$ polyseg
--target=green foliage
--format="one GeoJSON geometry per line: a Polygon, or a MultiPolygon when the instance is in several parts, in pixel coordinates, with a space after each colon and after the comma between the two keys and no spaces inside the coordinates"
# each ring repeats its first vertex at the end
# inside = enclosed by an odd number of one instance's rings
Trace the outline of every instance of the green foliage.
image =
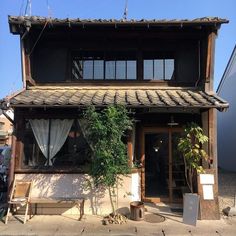
{"type": "MultiPolygon", "coordinates": [[[[93,178],[96,186],[102,185],[108,188],[110,194],[112,188],[117,185],[118,180],[121,180],[121,176],[127,175],[130,171],[130,168],[128,164],[127,150],[126,146],[121,139],[125,136],[125,132],[129,129],[132,129],[132,119],[128,115],[128,111],[122,106],[110,106],[100,111],[96,111],[94,107],[90,107],[84,112],[84,117],[88,123],[87,127],[88,135],[93,150],[93,154],[90,174],[93,178]]],[[[114,208],[112,205],[113,210],[114,212],[114,208]]]]}
{"type": "Polygon", "coordinates": [[[208,138],[207,136],[203,134],[203,132],[202,128],[195,123],[191,122],[186,125],[184,129],[184,134],[180,139],[178,145],[178,149],[183,155],[185,166],[185,172],[187,183],[192,193],[193,191],[193,179],[194,171],[197,171],[197,173],[201,173],[204,172],[203,168],[201,165],[201,160],[203,159],[207,159],[208,157],[206,152],[202,149],[202,145],[207,142],[208,142],[208,138]]]}

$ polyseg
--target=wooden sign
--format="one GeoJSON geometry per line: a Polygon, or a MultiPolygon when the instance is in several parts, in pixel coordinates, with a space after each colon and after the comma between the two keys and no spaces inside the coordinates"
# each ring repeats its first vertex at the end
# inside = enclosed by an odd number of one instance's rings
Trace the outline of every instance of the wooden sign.
{"type": "Polygon", "coordinates": [[[205,174],[201,175],[198,176],[198,193],[200,196],[200,198],[199,219],[204,220],[219,220],[220,218],[219,208],[218,197],[218,184],[216,178],[216,173],[215,169],[205,169],[205,174]]]}

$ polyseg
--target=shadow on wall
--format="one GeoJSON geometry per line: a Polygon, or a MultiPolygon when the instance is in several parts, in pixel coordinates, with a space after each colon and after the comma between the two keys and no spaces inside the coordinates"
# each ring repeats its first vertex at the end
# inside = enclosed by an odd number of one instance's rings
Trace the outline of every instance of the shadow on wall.
{"type": "Polygon", "coordinates": [[[80,197],[86,199],[86,206],[89,202],[92,214],[97,215],[102,204],[101,199],[105,198],[105,188],[101,187],[95,187],[93,183],[92,179],[89,175],[81,174],[29,174],[25,175],[20,175],[16,178],[26,180],[33,180],[34,182],[32,194],[31,193],[32,197],[50,198],[78,198],[80,197]]]}

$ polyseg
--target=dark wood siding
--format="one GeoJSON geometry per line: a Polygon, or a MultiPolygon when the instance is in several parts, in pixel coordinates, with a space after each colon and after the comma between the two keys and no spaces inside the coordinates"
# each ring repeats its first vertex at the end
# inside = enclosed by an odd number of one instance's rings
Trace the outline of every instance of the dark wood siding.
{"type": "Polygon", "coordinates": [[[33,60],[33,66],[32,75],[33,79],[37,82],[61,82],[66,80],[67,57],[67,52],[69,51],[65,48],[61,47],[60,48],[54,47],[49,47],[51,48],[45,47],[40,47],[35,50],[33,60]]]}
{"type": "MultiPolygon", "coordinates": [[[[160,32],[152,30],[138,30],[134,31],[122,30],[105,30],[103,29],[94,31],[92,30],[81,29],[77,32],[72,30],[71,32],[67,31],[63,34],[55,31],[45,32],[44,36],[40,39],[32,53],[31,58],[32,77],[36,83],[59,83],[71,80],[70,67],[71,53],[82,51],[98,51],[111,53],[116,51],[121,52],[131,52],[136,55],[137,63],[137,81],[142,81],[143,75],[141,67],[143,66],[142,61],[145,55],[151,52],[153,58],[164,57],[173,57],[175,60],[175,82],[185,82],[195,84],[199,78],[199,68],[201,68],[201,73],[200,77],[204,78],[203,74],[205,65],[203,66],[206,51],[198,47],[203,47],[205,43],[199,44],[207,39],[207,32],[192,31],[188,32],[160,32]],[[198,66],[200,61],[201,67],[198,66]]],[[[30,34],[33,39],[39,32],[30,34]]]]}

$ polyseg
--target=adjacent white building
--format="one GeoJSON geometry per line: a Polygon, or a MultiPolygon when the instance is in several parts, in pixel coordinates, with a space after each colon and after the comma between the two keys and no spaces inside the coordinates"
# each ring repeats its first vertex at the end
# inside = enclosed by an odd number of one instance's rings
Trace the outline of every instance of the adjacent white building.
{"type": "Polygon", "coordinates": [[[236,45],[235,47],[229,61],[222,78],[217,90],[217,94],[229,102],[229,108],[227,112],[222,114],[223,113],[218,112],[218,166],[223,169],[232,171],[236,171],[236,45]]]}

